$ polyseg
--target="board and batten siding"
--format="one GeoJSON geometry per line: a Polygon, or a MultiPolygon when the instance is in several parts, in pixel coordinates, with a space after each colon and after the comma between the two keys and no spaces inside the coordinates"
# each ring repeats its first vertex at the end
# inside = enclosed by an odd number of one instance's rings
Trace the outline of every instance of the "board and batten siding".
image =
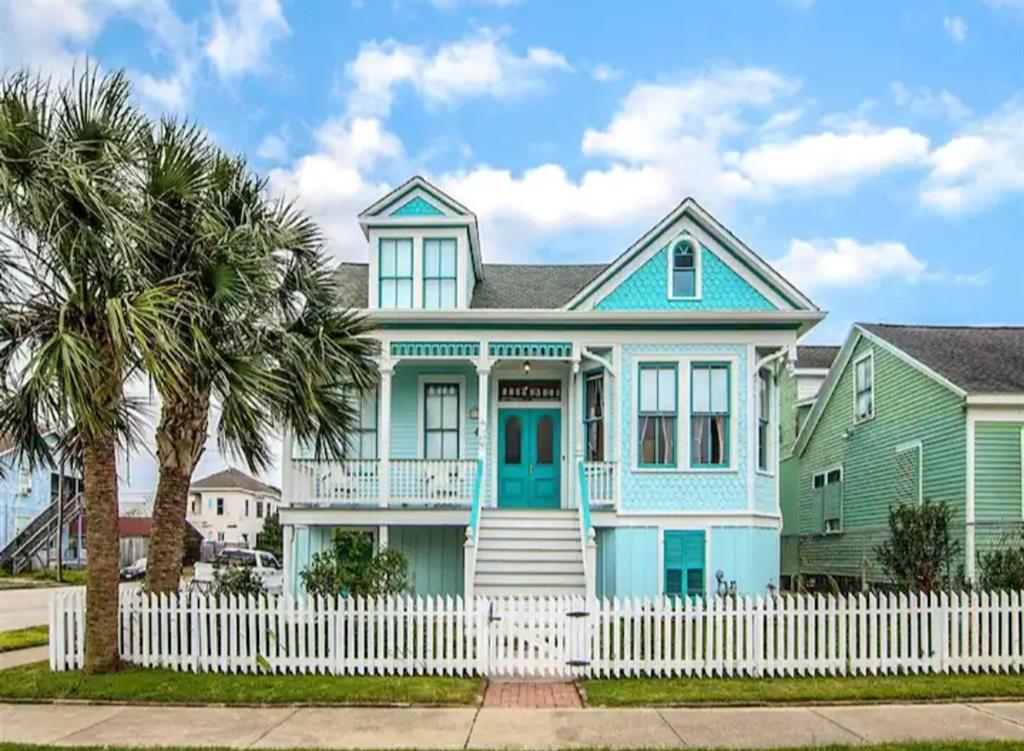
{"type": "Polygon", "coordinates": [[[966,483],[966,420],[962,398],[886,349],[862,336],[844,370],[799,461],[800,573],[860,576],[865,567],[870,577],[881,575],[875,563],[874,547],[888,536],[887,515],[897,487],[896,447],[920,441],[923,459],[923,497],[952,506],[955,534],[960,537],[964,531],[966,483]],[[842,533],[823,535],[820,502],[812,488],[813,475],[838,467],[843,468],[842,533]],[[874,418],[855,424],[853,362],[871,350],[874,356],[874,418]]]}
{"type": "Polygon", "coordinates": [[[421,596],[451,595],[462,595],[464,591],[464,554],[465,528],[452,526],[390,526],[389,531],[389,547],[400,551],[407,557],[409,578],[412,593],[421,596]]]}

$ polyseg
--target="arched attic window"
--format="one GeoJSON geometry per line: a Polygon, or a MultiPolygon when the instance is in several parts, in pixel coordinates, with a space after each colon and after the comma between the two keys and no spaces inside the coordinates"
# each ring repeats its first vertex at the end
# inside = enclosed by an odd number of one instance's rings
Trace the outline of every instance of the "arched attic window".
{"type": "Polygon", "coordinates": [[[670,245],[669,267],[669,296],[674,299],[686,299],[698,297],[699,251],[699,244],[691,236],[683,235],[672,241],[670,245]]]}

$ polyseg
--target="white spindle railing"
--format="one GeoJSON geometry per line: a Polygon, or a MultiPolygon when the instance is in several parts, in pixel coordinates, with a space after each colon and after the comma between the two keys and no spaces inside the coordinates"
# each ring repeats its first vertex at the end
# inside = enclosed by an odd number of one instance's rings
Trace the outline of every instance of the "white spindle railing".
{"type": "Polygon", "coordinates": [[[618,466],[616,462],[605,461],[607,462],[584,462],[584,468],[590,495],[590,503],[614,503],[616,499],[618,466]]]}
{"type": "Polygon", "coordinates": [[[293,463],[294,486],[298,503],[320,503],[325,504],[379,501],[379,462],[375,460],[353,460],[331,461],[297,460],[293,463]]]}
{"type": "Polygon", "coordinates": [[[397,502],[410,503],[471,504],[476,480],[476,460],[391,460],[391,498],[397,502]]]}

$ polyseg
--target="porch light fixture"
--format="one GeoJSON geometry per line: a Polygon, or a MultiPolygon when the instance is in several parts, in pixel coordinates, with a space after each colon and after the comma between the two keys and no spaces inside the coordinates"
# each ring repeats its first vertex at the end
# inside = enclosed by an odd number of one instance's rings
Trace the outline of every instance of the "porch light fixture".
{"type": "Polygon", "coordinates": [[[531,364],[529,360],[525,360],[523,363],[523,370],[524,374],[529,374],[531,370],[531,364]]]}

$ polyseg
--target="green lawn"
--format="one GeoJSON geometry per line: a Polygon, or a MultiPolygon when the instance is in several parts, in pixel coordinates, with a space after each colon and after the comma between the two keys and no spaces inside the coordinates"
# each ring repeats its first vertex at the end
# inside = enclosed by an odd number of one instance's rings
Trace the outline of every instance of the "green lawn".
{"type": "MultiPolygon", "coordinates": [[[[28,586],[39,585],[57,584],[55,570],[46,569],[32,572],[24,572],[14,575],[0,569],[0,583],[6,584],[8,588],[17,586],[23,583],[28,584],[28,586]]],[[[86,571],[82,569],[64,569],[63,573],[62,584],[71,585],[85,585],[86,571]]]]}
{"type": "MultiPolygon", "coordinates": [[[[1013,741],[952,741],[948,742],[920,742],[879,744],[855,747],[869,751],[1019,751],[1020,743],[1013,741]]],[[[0,751],[51,751],[59,747],[54,746],[32,745],[5,743],[0,742],[0,751]]],[[[830,745],[830,746],[796,747],[776,749],[776,751],[847,751],[853,747],[830,745]]],[[[202,749],[186,747],[165,747],[161,751],[227,751],[227,749],[208,747],[202,749]]],[[[75,751],[109,751],[109,747],[81,746],[75,747],[75,751]]],[[[118,751],[149,751],[138,747],[122,747],[118,751]]],[[[691,748],[691,751],[712,751],[709,749],[691,748]]],[[[317,751],[311,749],[305,751],[317,751]]]]}
{"type": "Polygon", "coordinates": [[[583,683],[589,706],[656,706],[698,704],[759,704],[813,702],[954,700],[989,697],[1024,697],[1024,680],[1019,674],[1003,675],[944,675],[823,677],[703,679],[643,679],[588,680],[583,683]]]}
{"type": "Polygon", "coordinates": [[[48,643],[48,626],[43,625],[30,627],[9,631],[0,632],[0,653],[20,649],[44,645],[48,643]]]}
{"type": "Polygon", "coordinates": [[[449,677],[378,677],[315,675],[280,676],[276,675],[192,674],[167,670],[134,668],[107,675],[86,675],[77,671],[53,673],[44,662],[0,671],[0,701],[12,699],[29,700],[57,699],[100,700],[189,704],[215,703],[228,704],[389,704],[474,705],[483,692],[483,681],[478,679],[449,677]]]}

